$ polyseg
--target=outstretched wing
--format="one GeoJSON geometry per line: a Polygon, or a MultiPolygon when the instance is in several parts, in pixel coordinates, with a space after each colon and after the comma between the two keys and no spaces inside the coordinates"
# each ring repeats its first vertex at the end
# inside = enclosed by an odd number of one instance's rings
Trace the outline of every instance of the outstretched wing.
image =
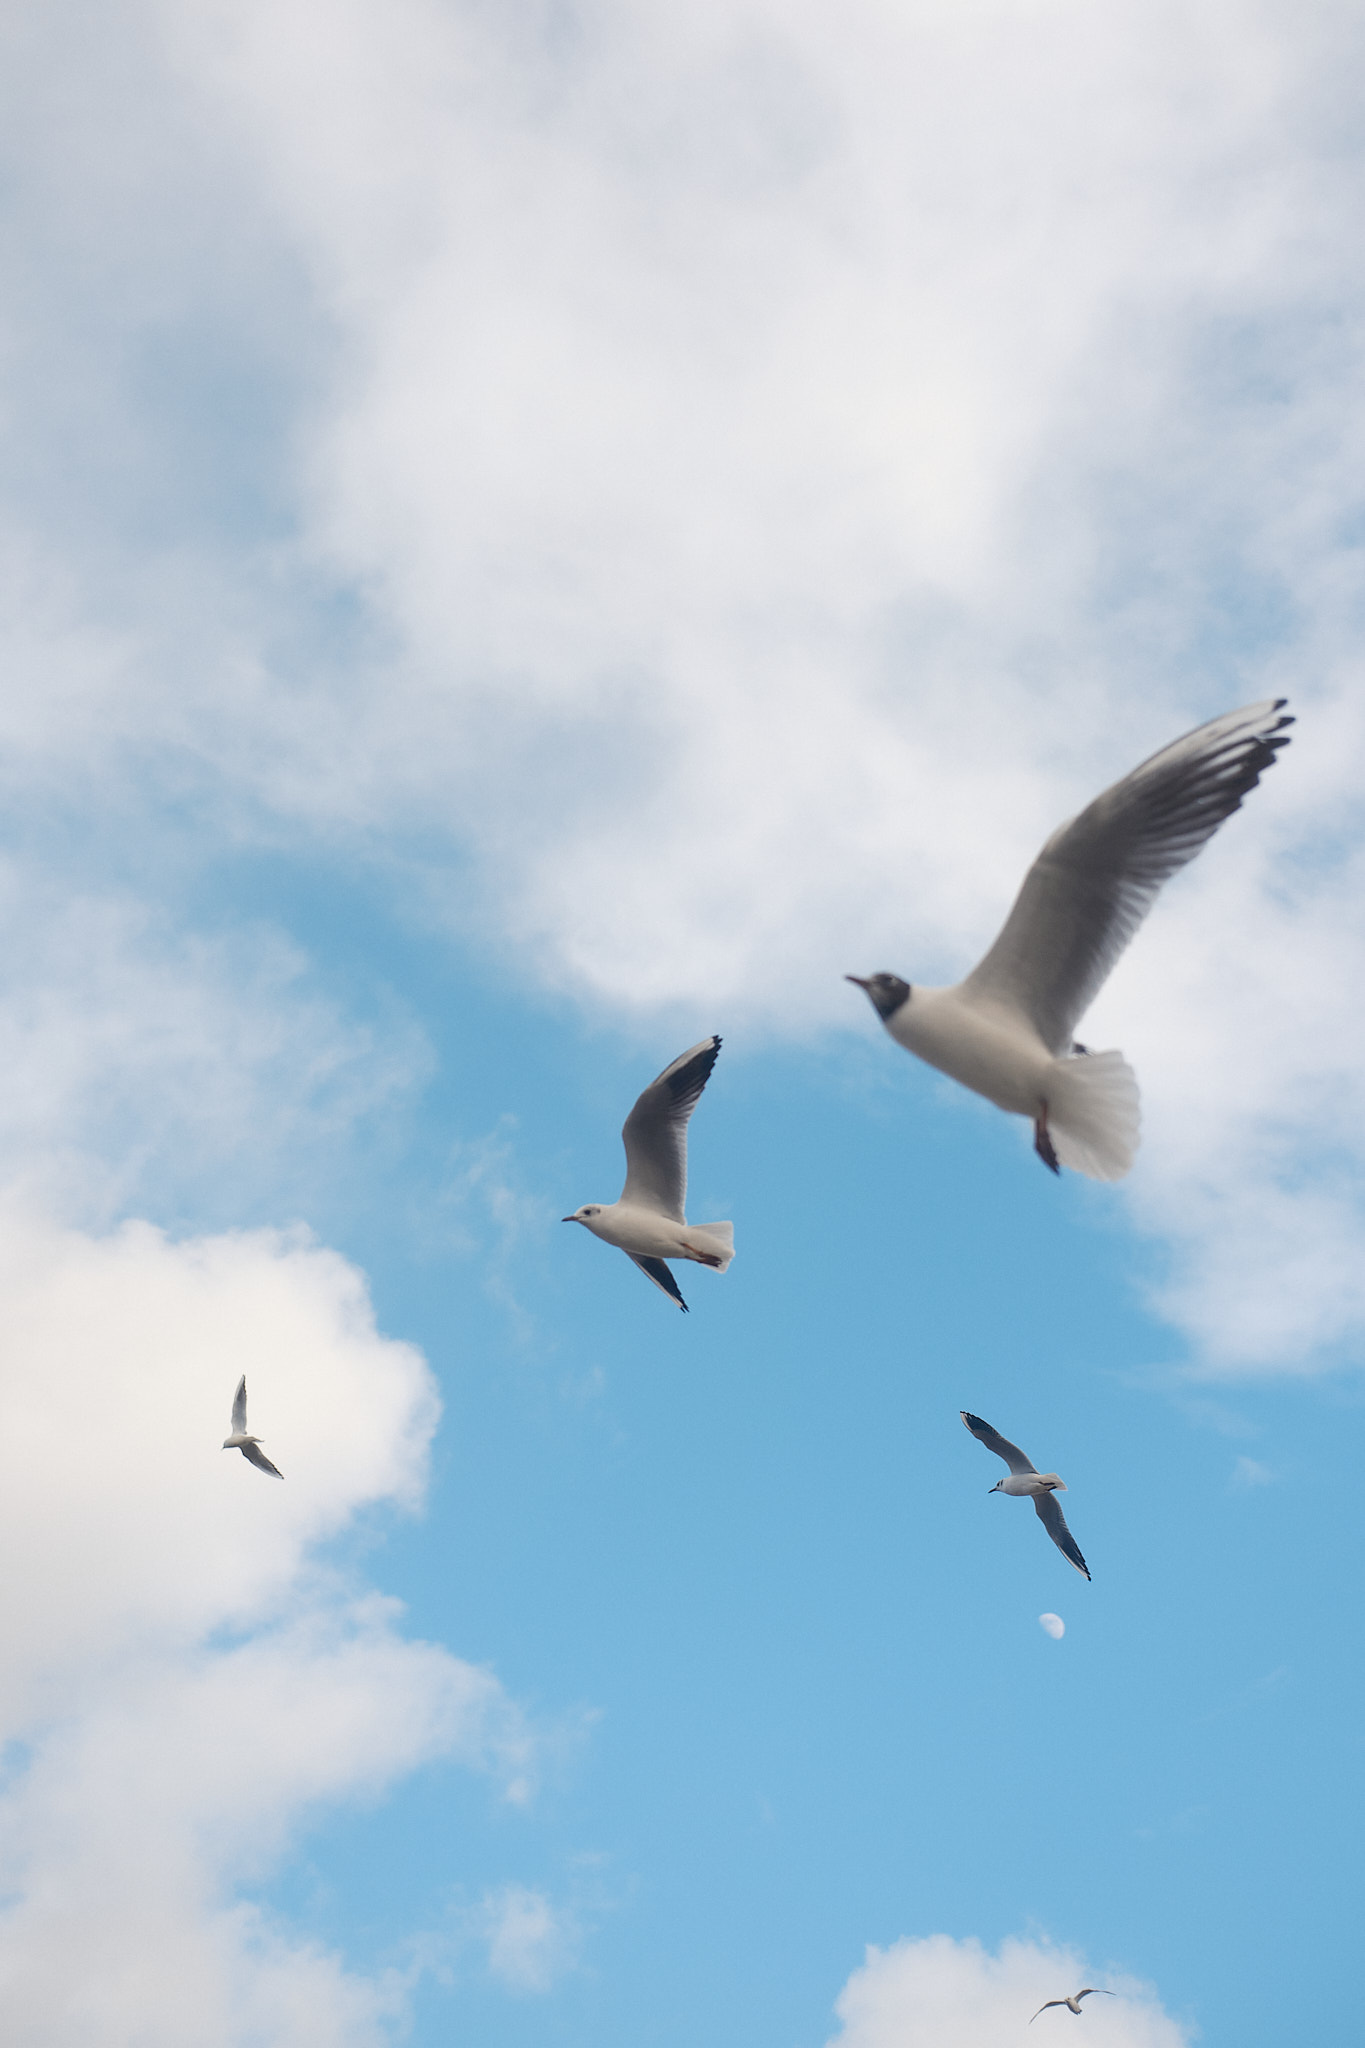
{"type": "Polygon", "coordinates": [[[686,1126],[715,1064],[721,1044],[720,1036],[712,1036],[678,1057],[641,1094],[622,1128],[627,1161],[627,1175],[620,1202],[646,1207],[676,1222],[684,1220],[687,1177],[686,1126]]]}
{"type": "Polygon", "coordinates": [[[257,1468],[281,1480],[284,1476],[265,1455],[256,1443],[248,1443],[240,1446],[243,1456],[257,1468]]]}
{"type": "Polygon", "coordinates": [[[1041,2012],[1067,2003],[1066,1999],[1060,1999],[1047,2002],[1042,2006],[1038,2010],[1031,2018],[1029,2024],[1039,2016],[1041,2012]]]}
{"type": "Polygon", "coordinates": [[[245,1433],[246,1429],[246,1382],[244,1374],[239,1382],[233,1401],[231,1423],[231,1433],[235,1435],[245,1433]]]}
{"type": "Polygon", "coordinates": [[[1035,862],[995,943],[963,984],[973,995],[1023,1011],[1056,1057],[1070,1046],[1076,1026],[1146,915],[1163,883],[1196,855],[1288,744],[1282,698],[1230,712],[1194,730],[1148,759],[1051,835],[1035,862]]]}
{"type": "Polygon", "coordinates": [[[1048,1492],[1034,1496],[1035,1509],[1052,1540],[1069,1562],[1089,1580],[1091,1576],[1082,1554],[1070,1531],[1054,1493],[1048,1492]]]}
{"type": "Polygon", "coordinates": [[[690,1312],[669,1267],[663,1259],[627,1253],[640,1270],[675,1302],[684,1313],[690,1312]]]}
{"type": "Polygon", "coordinates": [[[1021,1450],[1003,1437],[981,1418],[966,1411],[960,1411],[961,1418],[968,1429],[983,1445],[1005,1461],[1012,1476],[1034,1473],[1037,1469],[1021,1450]]]}
{"type": "Polygon", "coordinates": [[[1093,1995],[1097,1992],[1101,1995],[1118,1995],[1101,1987],[1087,1987],[1080,1990],[1074,1995],[1078,2003],[1087,1996],[1093,1995]]]}

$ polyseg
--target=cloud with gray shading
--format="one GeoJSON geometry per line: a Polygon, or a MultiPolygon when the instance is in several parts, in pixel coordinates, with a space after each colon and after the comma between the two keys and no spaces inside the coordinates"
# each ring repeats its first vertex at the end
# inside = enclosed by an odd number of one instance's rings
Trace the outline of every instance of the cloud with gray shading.
{"type": "Polygon", "coordinates": [[[160,8],[125,3],[73,38],[65,6],[22,8],[6,71],[15,260],[1,642],[34,684],[4,710],[14,801],[191,815],[184,859],[243,844],[341,848],[393,883],[404,911],[489,952],[512,977],[640,1029],[704,999],[755,1035],[807,1039],[853,1023],[841,973],[871,960],[925,981],[953,977],[981,951],[1044,834],[1097,788],[1204,715],[1287,688],[1301,717],[1291,763],[1175,889],[1103,995],[1086,1040],[1122,1044],[1142,1078],[1147,1137],[1127,1212],[1170,1253],[1152,1298],[1216,1373],[1302,1371],[1336,1361],[1365,1329],[1359,902],[1365,851],[1356,798],[1365,761],[1356,618],[1361,284],[1339,259],[1361,210],[1365,147],[1334,111],[1365,34],[1354,15],[1240,1],[1196,22],[1166,6],[898,10],[858,0],[836,20],[752,0],[716,13],[588,6],[577,38],[521,13],[410,0],[338,14],[310,0],[160,8]],[[80,149],[40,113],[56,83],[83,114],[80,149]]]}

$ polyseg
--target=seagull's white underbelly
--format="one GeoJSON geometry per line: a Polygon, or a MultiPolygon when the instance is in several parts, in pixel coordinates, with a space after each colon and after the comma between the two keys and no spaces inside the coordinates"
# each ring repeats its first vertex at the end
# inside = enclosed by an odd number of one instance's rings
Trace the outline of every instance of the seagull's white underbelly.
{"type": "Polygon", "coordinates": [[[660,1258],[685,1258],[691,1255],[684,1242],[687,1235],[687,1224],[638,1207],[626,1207],[619,1203],[603,1207],[597,1216],[584,1220],[592,1233],[611,1245],[638,1256],[660,1258]]]}
{"type": "Polygon", "coordinates": [[[1046,1076],[1054,1061],[1047,1047],[1023,1018],[964,1000],[958,988],[926,989],[915,986],[908,1001],[889,1018],[886,1028],[900,1044],[939,1070],[1010,1112],[1035,1117],[1046,1096],[1046,1076]]]}

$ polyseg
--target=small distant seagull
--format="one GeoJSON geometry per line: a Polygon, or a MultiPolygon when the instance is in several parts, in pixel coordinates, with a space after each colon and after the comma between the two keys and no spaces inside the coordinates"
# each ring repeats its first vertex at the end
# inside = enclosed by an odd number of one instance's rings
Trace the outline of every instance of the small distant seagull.
{"type": "Polygon", "coordinates": [[[688,1259],[723,1272],[734,1256],[733,1227],[730,1221],[688,1226],[684,1213],[687,1178],[687,1124],[715,1064],[722,1040],[714,1035],[678,1057],[641,1093],[622,1130],[628,1172],[620,1198],[612,1205],[586,1204],[562,1221],[581,1223],[594,1235],[624,1251],[645,1274],[687,1313],[687,1305],[665,1260],[672,1258],[688,1259]]]}
{"type": "Polygon", "coordinates": [[[1098,1993],[1102,1995],[1118,1995],[1099,1987],[1087,1987],[1068,1997],[1046,2002],[1031,2018],[1029,2024],[1033,2023],[1041,2012],[1059,2006],[1064,2006],[1076,2015],[1080,2016],[1080,2002],[1086,1997],[1098,1993]]]}
{"type": "Polygon", "coordinates": [[[259,1439],[247,1432],[246,1380],[244,1375],[240,1381],[233,1401],[230,1436],[223,1442],[222,1449],[239,1448],[246,1459],[260,1470],[278,1478],[284,1477],[259,1448],[259,1439]]]}
{"type": "Polygon", "coordinates": [[[1288,744],[1282,698],[1236,710],[1204,724],[1149,758],[1051,836],[1030,870],[996,942],[969,975],[955,987],[913,988],[894,973],[845,977],[864,989],[890,1035],[908,1050],[1006,1110],[1033,1119],[1036,1152],[1055,1174],[1063,1164],[1096,1179],[1115,1180],[1128,1173],[1137,1146],[1140,1118],[1137,1079],[1119,1051],[1090,1052],[1073,1038],[1077,1026],[1168,879],[1196,855],[1288,744]]]}
{"type": "Polygon", "coordinates": [[[1089,1580],[1091,1574],[1054,1497],[1055,1490],[1067,1490],[1057,1473],[1040,1474],[1029,1459],[981,1418],[966,1411],[959,1411],[964,1424],[981,1443],[1007,1463],[1010,1475],[988,1491],[1001,1491],[1009,1495],[1032,1497],[1036,1511],[1052,1540],[1069,1562],[1089,1580]]]}

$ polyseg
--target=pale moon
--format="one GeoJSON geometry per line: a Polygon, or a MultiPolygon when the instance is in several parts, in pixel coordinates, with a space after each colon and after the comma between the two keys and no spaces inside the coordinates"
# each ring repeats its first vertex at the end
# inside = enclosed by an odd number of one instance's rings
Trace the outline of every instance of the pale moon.
{"type": "Polygon", "coordinates": [[[1058,1614],[1046,1612],[1039,1616],[1039,1624],[1046,1633],[1055,1640],[1061,1638],[1065,1632],[1065,1624],[1058,1614]]]}

